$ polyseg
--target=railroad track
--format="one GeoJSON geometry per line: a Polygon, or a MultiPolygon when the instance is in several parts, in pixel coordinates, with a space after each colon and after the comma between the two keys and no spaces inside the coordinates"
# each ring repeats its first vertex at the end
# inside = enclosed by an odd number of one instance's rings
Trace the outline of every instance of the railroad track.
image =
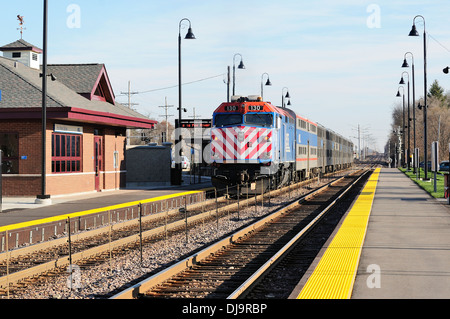
{"type": "MultiPolygon", "coordinates": [[[[118,224],[112,223],[108,226],[58,239],[10,251],[0,255],[0,293],[0,297],[9,295],[13,291],[17,292],[36,282],[60,275],[67,275],[68,266],[72,264],[85,268],[104,262],[125,253],[130,250],[142,248],[145,243],[163,239],[180,232],[187,232],[198,223],[204,223],[210,220],[218,221],[221,216],[237,211],[239,207],[250,206],[254,205],[256,211],[259,205],[263,206],[263,199],[268,202],[271,198],[267,195],[239,200],[233,200],[223,197],[198,204],[183,207],[181,211],[177,209],[118,224]]],[[[303,186],[307,188],[310,181],[288,187],[283,190],[272,191],[270,196],[275,197],[284,192],[289,193],[289,198],[292,190],[303,186]]]]}
{"type": "Polygon", "coordinates": [[[114,299],[145,298],[237,298],[248,291],[259,279],[282,256],[330,210],[344,193],[364,175],[360,174],[350,174],[324,186],[299,199],[295,199],[288,205],[276,211],[265,218],[245,228],[157,274],[112,297],[114,299]]]}

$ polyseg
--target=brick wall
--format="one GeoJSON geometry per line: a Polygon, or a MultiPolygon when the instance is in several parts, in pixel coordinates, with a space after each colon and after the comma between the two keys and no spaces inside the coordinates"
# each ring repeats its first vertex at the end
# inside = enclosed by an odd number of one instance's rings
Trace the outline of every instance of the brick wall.
{"type": "Polygon", "coordinates": [[[19,133],[19,175],[3,175],[3,182],[2,193],[6,196],[35,196],[41,192],[41,181],[40,177],[41,171],[41,147],[42,143],[41,138],[41,122],[37,120],[9,120],[7,121],[0,121],[0,133],[19,133]],[[25,155],[27,159],[20,159],[25,155]]]}
{"type": "MultiPolygon", "coordinates": [[[[126,139],[125,129],[93,126],[82,123],[72,123],[70,124],[83,126],[83,142],[82,149],[83,155],[82,172],[71,174],[52,174],[51,170],[52,156],[51,140],[54,124],[50,119],[47,125],[47,140],[46,163],[47,171],[46,194],[53,195],[74,194],[95,191],[94,156],[94,129],[100,129],[103,135],[103,156],[104,166],[100,175],[100,188],[104,190],[117,189],[125,186],[125,143],[126,139]],[[119,168],[114,169],[114,151],[118,151],[119,168]]],[[[0,121],[0,133],[19,133],[19,156],[26,156],[26,159],[19,159],[19,175],[3,175],[3,183],[2,192],[4,196],[35,196],[41,193],[41,128],[41,120],[12,120],[0,121]]]]}

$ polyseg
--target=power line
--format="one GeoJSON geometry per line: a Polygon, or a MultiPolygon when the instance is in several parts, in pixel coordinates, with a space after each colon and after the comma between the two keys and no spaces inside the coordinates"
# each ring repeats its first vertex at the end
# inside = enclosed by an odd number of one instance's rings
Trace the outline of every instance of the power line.
{"type": "MultiPolygon", "coordinates": [[[[132,94],[142,94],[159,91],[169,89],[178,87],[178,85],[174,85],[172,86],[155,89],[138,92],[132,92],[132,94]]],[[[217,75],[201,79],[189,82],[184,83],[181,85],[187,85],[196,83],[208,80],[226,75],[223,73],[218,75],[217,75]]],[[[128,95],[128,93],[122,92],[121,93],[121,94],[128,95]]]]}
{"type": "Polygon", "coordinates": [[[450,50],[441,43],[435,38],[428,33],[428,36],[436,42],[443,48],[447,51],[450,52],[450,50]]]}

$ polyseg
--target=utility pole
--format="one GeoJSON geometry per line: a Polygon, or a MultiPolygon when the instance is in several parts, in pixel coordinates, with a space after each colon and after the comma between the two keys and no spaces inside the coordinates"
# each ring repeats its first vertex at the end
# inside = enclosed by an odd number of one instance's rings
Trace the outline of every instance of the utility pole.
{"type": "MultiPolygon", "coordinates": [[[[139,94],[139,92],[131,92],[131,81],[128,81],[128,92],[121,92],[121,94],[124,94],[128,96],[128,108],[132,110],[132,106],[139,105],[136,103],[132,103],[131,100],[131,96],[137,94],[139,94]]],[[[131,145],[130,144],[130,129],[126,129],[127,141],[127,146],[131,145]]]]}
{"type": "Polygon", "coordinates": [[[131,96],[134,95],[139,94],[139,92],[132,92],[131,89],[131,81],[128,81],[128,91],[126,92],[121,92],[121,94],[124,94],[128,96],[128,108],[132,109],[132,106],[139,105],[138,103],[132,103],[131,100],[131,96]]]}
{"type": "Polygon", "coordinates": [[[165,117],[166,121],[166,140],[167,142],[168,133],[168,129],[169,127],[168,118],[175,115],[169,115],[168,112],[168,108],[173,107],[175,106],[173,105],[168,105],[167,102],[167,97],[165,97],[165,104],[164,106],[160,106],[158,107],[165,108],[165,115],[160,115],[160,117],[165,117]]]}
{"type": "Polygon", "coordinates": [[[193,109],[193,116],[188,116],[190,117],[194,119],[194,120],[198,118],[201,118],[201,116],[196,116],[195,107],[193,109]]]}
{"type": "Polygon", "coordinates": [[[360,126],[358,123],[358,153],[359,151],[358,155],[358,159],[361,160],[361,133],[360,126]]]}

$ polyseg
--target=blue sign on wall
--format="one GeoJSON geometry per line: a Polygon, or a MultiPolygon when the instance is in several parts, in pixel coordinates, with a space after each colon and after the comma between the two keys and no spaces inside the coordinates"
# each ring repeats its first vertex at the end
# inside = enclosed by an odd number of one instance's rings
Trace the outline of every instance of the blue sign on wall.
{"type": "Polygon", "coordinates": [[[2,91],[0,89],[0,102],[2,99],[2,91]]]}

